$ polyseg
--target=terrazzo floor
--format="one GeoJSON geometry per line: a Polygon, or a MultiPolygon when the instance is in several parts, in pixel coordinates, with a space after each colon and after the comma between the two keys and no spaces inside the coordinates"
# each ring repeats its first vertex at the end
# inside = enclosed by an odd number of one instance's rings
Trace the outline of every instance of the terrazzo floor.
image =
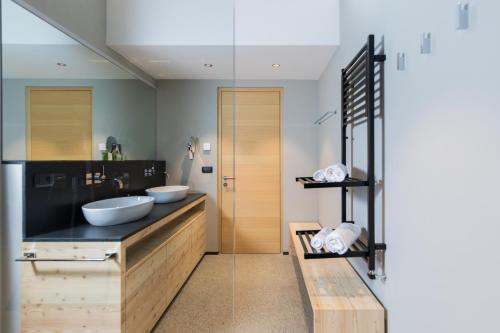
{"type": "Polygon", "coordinates": [[[235,256],[231,255],[209,255],[205,256],[158,323],[153,333],[196,333],[201,332],[224,333],[307,333],[311,324],[310,312],[303,297],[304,289],[298,282],[292,257],[279,254],[250,255],[240,254],[235,256]]]}

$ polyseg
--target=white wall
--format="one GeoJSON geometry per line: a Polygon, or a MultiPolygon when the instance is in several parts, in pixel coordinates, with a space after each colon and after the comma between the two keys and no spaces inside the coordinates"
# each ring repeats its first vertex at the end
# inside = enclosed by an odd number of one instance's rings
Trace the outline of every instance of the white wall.
{"type": "MultiPolygon", "coordinates": [[[[208,204],[208,213],[209,235],[208,251],[218,251],[217,183],[217,87],[233,87],[233,81],[211,80],[163,80],[158,83],[157,158],[167,160],[168,172],[171,176],[168,182],[172,184],[188,184],[193,190],[207,193],[209,197],[208,204]],[[186,144],[191,136],[198,136],[200,143],[211,142],[212,150],[209,154],[198,152],[194,161],[186,159],[186,144]],[[201,174],[201,165],[210,165],[214,167],[214,174],[201,174]]],[[[284,195],[284,223],[292,221],[317,221],[317,193],[313,191],[304,191],[295,182],[294,177],[310,174],[316,165],[317,157],[315,128],[313,124],[316,111],[317,81],[237,81],[235,86],[265,87],[284,87],[284,110],[282,127],[284,131],[284,168],[283,173],[284,195]]],[[[286,224],[283,231],[284,239],[283,250],[288,251],[288,238],[286,224]]]]}
{"type": "MultiPolygon", "coordinates": [[[[340,107],[340,69],[345,66],[366,39],[367,34],[374,33],[379,38],[384,35],[386,52],[386,83],[384,171],[381,150],[377,152],[377,178],[383,179],[384,186],[377,191],[377,225],[384,225],[384,235],[388,248],[386,255],[386,280],[366,281],[387,309],[388,333],[437,332],[494,332],[497,325],[499,289],[497,281],[500,273],[495,247],[500,229],[500,212],[497,208],[500,180],[496,175],[500,167],[499,149],[500,145],[500,69],[497,60],[500,49],[498,41],[500,2],[491,0],[471,0],[471,28],[466,31],[456,31],[456,1],[442,1],[424,0],[417,3],[397,0],[343,0],[340,8],[341,30],[341,46],[319,82],[318,114],[340,107]],[[419,42],[422,32],[431,32],[433,36],[432,55],[420,55],[419,42]],[[395,67],[395,55],[401,51],[407,52],[407,71],[398,72],[395,67]]],[[[338,116],[324,126],[319,133],[319,163],[323,166],[340,160],[340,123],[338,116]]],[[[319,217],[323,224],[338,224],[340,217],[340,195],[334,190],[319,192],[319,217]]],[[[354,166],[365,170],[362,131],[360,127],[354,134],[357,158],[354,166]]],[[[365,211],[363,195],[356,195],[353,208],[354,216],[364,222],[365,211]]],[[[366,264],[355,259],[353,263],[362,276],[366,278],[366,264]]],[[[379,148],[382,136],[382,122],[378,119],[376,135],[379,148]]]]}
{"type": "Polygon", "coordinates": [[[140,0],[107,0],[107,41],[109,45],[233,45],[233,15],[236,34],[234,36],[236,45],[338,45],[338,0],[316,0],[312,2],[308,0],[222,0],[217,1],[195,0],[181,1],[149,0],[147,6],[140,0]],[[259,28],[254,27],[258,20],[259,28]]]}

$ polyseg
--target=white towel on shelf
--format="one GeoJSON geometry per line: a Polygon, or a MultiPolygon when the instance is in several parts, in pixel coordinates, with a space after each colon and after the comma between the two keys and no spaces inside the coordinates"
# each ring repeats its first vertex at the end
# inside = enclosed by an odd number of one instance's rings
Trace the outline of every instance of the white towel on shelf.
{"type": "Polygon", "coordinates": [[[322,182],[326,181],[325,173],[323,169],[321,169],[316,171],[315,171],[313,175],[313,179],[316,181],[322,182]]]}
{"type": "Polygon", "coordinates": [[[348,174],[348,171],[346,166],[342,164],[338,164],[332,165],[328,167],[324,170],[325,177],[328,182],[340,182],[344,181],[348,174]]]}
{"type": "Polygon", "coordinates": [[[338,227],[325,237],[325,245],[328,250],[333,253],[343,254],[347,252],[347,251],[361,235],[361,228],[357,225],[350,223],[341,223],[338,227]]]}
{"type": "Polygon", "coordinates": [[[325,240],[326,236],[332,232],[332,228],[322,228],[319,232],[315,234],[310,243],[311,247],[312,247],[318,251],[322,249],[325,244],[325,240]]]}

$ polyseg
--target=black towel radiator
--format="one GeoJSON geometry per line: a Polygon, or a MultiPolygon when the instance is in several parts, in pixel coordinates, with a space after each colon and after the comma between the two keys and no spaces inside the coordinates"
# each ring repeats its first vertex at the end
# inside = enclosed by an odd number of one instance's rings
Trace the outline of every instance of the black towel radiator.
{"type": "Polygon", "coordinates": [[[310,240],[318,230],[309,230],[297,231],[304,253],[304,259],[338,258],[343,257],[361,257],[366,258],[368,265],[368,275],[370,279],[375,279],[375,250],[386,250],[386,243],[375,243],[375,147],[374,143],[375,97],[376,91],[381,96],[383,83],[381,79],[383,66],[380,66],[378,88],[375,90],[375,62],[384,62],[387,57],[383,54],[375,54],[375,46],[374,35],[369,35],[366,43],[346,67],[342,71],[342,88],[341,92],[342,106],[341,131],[342,145],[342,162],[345,166],[347,162],[347,126],[366,121],[367,125],[367,179],[364,180],[348,177],[342,182],[319,182],[310,177],[297,177],[296,181],[302,183],[305,189],[339,187],[341,191],[342,210],[341,214],[342,222],[347,223],[355,223],[347,220],[347,193],[349,187],[366,187],[368,192],[367,221],[367,242],[357,240],[345,254],[341,255],[328,252],[323,249],[316,250],[309,246],[310,240]]]}

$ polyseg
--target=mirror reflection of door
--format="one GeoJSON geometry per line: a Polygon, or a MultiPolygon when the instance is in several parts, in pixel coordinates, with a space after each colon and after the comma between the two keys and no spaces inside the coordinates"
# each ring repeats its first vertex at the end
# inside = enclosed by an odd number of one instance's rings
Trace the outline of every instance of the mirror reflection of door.
{"type": "Polygon", "coordinates": [[[221,253],[281,253],[281,227],[282,223],[281,196],[281,88],[220,88],[219,93],[219,165],[220,185],[219,190],[221,253]]]}
{"type": "Polygon", "coordinates": [[[84,87],[67,88],[37,87],[28,87],[27,92],[27,160],[92,160],[92,88],[84,87]]]}

